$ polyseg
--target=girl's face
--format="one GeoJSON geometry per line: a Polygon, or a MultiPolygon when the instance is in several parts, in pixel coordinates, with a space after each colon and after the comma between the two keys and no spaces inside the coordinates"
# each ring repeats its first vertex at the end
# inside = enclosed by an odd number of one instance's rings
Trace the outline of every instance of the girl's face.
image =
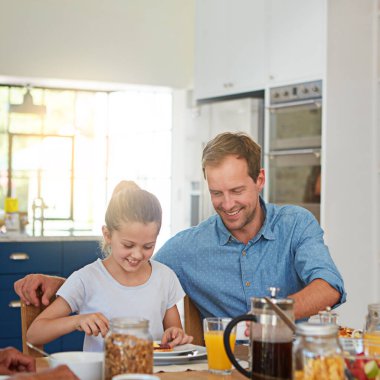
{"type": "Polygon", "coordinates": [[[112,232],[111,234],[107,227],[103,226],[103,235],[107,243],[111,248],[111,256],[113,260],[123,268],[125,272],[138,272],[139,269],[146,264],[153,254],[158,234],[158,228],[157,223],[153,222],[146,224],[138,222],[134,222],[130,223],[123,223],[119,229],[112,232]]]}

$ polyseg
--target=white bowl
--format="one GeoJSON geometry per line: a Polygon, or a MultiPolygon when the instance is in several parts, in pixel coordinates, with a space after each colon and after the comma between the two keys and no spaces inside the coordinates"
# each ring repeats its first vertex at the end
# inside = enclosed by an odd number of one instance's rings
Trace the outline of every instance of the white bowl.
{"type": "Polygon", "coordinates": [[[88,352],[74,351],[72,352],[63,352],[51,354],[49,358],[49,362],[51,367],[56,367],[62,364],[66,364],[76,375],[81,380],[102,380],[103,372],[103,368],[104,354],[101,352],[88,352]]]}
{"type": "Polygon", "coordinates": [[[112,380],[160,380],[159,377],[153,375],[147,374],[139,374],[135,373],[137,374],[122,374],[112,377],[112,380]]]}

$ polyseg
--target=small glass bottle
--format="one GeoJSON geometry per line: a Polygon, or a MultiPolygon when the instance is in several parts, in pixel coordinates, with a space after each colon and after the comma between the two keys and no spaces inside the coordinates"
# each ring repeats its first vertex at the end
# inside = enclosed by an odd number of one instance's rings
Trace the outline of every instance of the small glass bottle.
{"type": "Polygon", "coordinates": [[[365,353],[368,355],[380,354],[380,304],[368,304],[368,313],[366,318],[366,322],[364,332],[364,345],[365,353]]]}
{"type": "Polygon", "coordinates": [[[293,379],[298,380],[320,379],[327,380],[345,380],[344,369],[344,362],[342,350],[338,338],[338,326],[334,324],[306,323],[299,323],[296,329],[296,339],[293,345],[293,379]]]}
{"type": "Polygon", "coordinates": [[[152,338],[149,332],[149,321],[141,318],[115,318],[110,321],[110,328],[105,338],[104,347],[105,356],[104,365],[104,380],[111,380],[113,376],[126,373],[144,373],[151,374],[153,371],[153,345],[152,338]]]}
{"type": "Polygon", "coordinates": [[[326,309],[322,311],[319,311],[318,314],[320,319],[320,323],[325,324],[330,324],[328,323],[337,324],[337,322],[338,314],[333,312],[332,313],[331,307],[326,307],[326,309]]]}

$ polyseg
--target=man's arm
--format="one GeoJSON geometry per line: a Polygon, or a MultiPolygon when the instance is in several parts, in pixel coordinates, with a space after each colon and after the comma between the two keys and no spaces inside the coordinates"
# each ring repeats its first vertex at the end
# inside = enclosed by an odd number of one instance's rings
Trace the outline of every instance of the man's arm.
{"type": "Polygon", "coordinates": [[[35,359],[32,357],[24,354],[12,347],[8,347],[0,350],[0,374],[5,375],[9,375],[18,372],[22,372],[26,371],[29,372],[33,372],[36,370],[35,359]]]}
{"type": "Polygon", "coordinates": [[[30,274],[19,280],[14,283],[14,290],[27,305],[32,304],[38,307],[40,303],[40,295],[42,304],[46,306],[49,304],[49,301],[52,297],[62,285],[66,279],[59,277],[55,276],[51,276],[40,274],[30,274]]]}
{"type": "Polygon", "coordinates": [[[327,282],[321,279],[315,279],[313,281],[300,291],[288,296],[294,300],[294,311],[296,320],[309,317],[316,314],[320,311],[325,310],[327,306],[332,307],[340,301],[341,294],[327,282]]]}

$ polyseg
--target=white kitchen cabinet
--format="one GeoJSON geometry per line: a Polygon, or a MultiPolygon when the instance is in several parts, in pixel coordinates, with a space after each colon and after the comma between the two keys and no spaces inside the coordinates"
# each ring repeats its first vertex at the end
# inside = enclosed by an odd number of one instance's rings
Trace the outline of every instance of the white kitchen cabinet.
{"type": "Polygon", "coordinates": [[[195,69],[195,99],[209,98],[254,91],[264,88],[268,75],[267,68],[268,47],[266,43],[267,25],[267,0],[197,0],[196,5],[196,56],[195,69]]]}
{"type": "Polygon", "coordinates": [[[197,100],[255,91],[277,84],[301,82],[322,78],[324,72],[326,25],[326,2],[318,0],[203,0],[199,0],[196,4],[195,96],[197,100]]]}
{"type": "Polygon", "coordinates": [[[300,82],[323,78],[323,72],[324,74],[326,25],[326,5],[324,1],[316,0],[270,0],[268,12],[269,16],[268,21],[268,37],[269,55],[268,59],[269,65],[269,85],[276,84],[300,82]]]}

